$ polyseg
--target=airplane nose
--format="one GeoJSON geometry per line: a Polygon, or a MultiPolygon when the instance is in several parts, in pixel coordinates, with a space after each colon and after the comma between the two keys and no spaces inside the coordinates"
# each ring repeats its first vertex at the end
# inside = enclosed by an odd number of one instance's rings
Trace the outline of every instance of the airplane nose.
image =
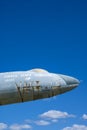
{"type": "Polygon", "coordinates": [[[59,76],[66,82],[67,86],[72,87],[74,88],[78,86],[80,82],[79,80],[73,77],[62,75],[59,76]]]}

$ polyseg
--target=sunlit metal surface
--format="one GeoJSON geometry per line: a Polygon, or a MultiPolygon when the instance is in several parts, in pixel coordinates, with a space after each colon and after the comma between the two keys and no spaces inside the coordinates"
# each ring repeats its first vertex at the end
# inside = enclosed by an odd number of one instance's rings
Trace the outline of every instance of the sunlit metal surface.
{"type": "Polygon", "coordinates": [[[64,93],[73,89],[77,87],[79,84],[80,83],[78,79],[68,76],[59,74],[49,73],[48,71],[41,69],[31,69],[33,70],[24,71],[12,72],[0,73],[0,105],[3,105],[7,104],[23,102],[28,101],[40,99],[45,98],[49,98],[56,95],[64,93]]]}

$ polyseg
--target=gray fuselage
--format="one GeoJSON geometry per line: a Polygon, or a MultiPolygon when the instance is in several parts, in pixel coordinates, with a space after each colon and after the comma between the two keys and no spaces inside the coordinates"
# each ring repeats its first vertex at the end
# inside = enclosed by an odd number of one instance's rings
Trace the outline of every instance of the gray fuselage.
{"type": "Polygon", "coordinates": [[[8,72],[4,73],[0,73],[0,105],[2,105],[14,103],[29,101],[38,99],[47,98],[60,94],[61,94],[70,90],[71,90],[77,86],[78,86],[79,82],[78,80],[72,77],[59,74],[50,73],[44,70],[40,69],[32,69],[34,70],[26,71],[8,72]]]}

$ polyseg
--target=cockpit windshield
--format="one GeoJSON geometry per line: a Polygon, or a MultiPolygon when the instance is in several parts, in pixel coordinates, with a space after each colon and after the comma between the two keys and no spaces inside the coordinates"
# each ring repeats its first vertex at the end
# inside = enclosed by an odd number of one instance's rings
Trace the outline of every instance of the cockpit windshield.
{"type": "Polygon", "coordinates": [[[30,70],[30,72],[34,72],[41,73],[48,73],[48,71],[45,71],[47,70],[36,68],[38,69],[34,69],[30,70]]]}

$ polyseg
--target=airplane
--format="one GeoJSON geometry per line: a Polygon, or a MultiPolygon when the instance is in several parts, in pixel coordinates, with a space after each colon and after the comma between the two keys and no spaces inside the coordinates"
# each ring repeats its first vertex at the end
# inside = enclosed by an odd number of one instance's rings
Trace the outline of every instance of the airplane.
{"type": "Polygon", "coordinates": [[[37,69],[33,69],[26,71],[20,71],[8,72],[0,73],[0,105],[4,105],[9,104],[22,102],[35,100],[39,99],[48,98],[64,93],[71,90],[75,88],[79,85],[80,81],[77,79],[73,77],[65,75],[59,74],[51,73],[43,69],[35,68],[37,69]]]}

